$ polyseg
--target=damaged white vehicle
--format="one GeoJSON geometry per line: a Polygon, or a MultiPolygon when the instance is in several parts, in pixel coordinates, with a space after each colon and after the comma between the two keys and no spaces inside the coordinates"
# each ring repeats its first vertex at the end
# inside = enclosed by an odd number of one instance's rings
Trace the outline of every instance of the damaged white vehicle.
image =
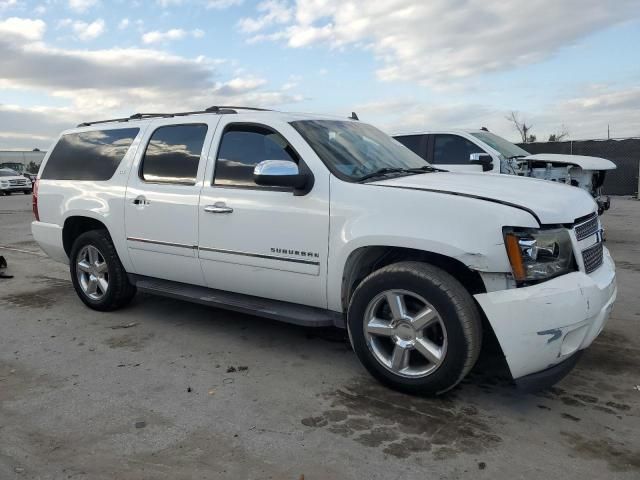
{"type": "Polygon", "coordinates": [[[609,160],[597,157],[546,153],[532,155],[522,148],[488,131],[481,130],[443,130],[393,135],[396,139],[430,163],[450,171],[482,171],[490,173],[499,173],[529,177],[563,183],[581,188],[589,192],[598,204],[598,213],[601,214],[610,207],[610,198],[601,192],[606,172],[615,169],[616,165],[609,160]]]}
{"type": "Polygon", "coordinates": [[[616,297],[615,266],[603,242],[596,204],[585,191],[560,184],[510,176],[441,172],[370,124],[309,114],[293,114],[234,107],[213,107],[200,112],[137,115],[108,121],[86,123],[64,133],[42,163],[33,199],[33,236],[48,256],[69,264],[71,280],[80,299],[91,309],[106,311],[124,307],[139,290],[308,326],[347,328],[356,355],[371,374],[384,383],[403,391],[439,394],[456,386],[473,367],[485,340],[495,334],[514,379],[520,384],[538,386],[555,382],[567,373],[604,327],[616,297]]]}

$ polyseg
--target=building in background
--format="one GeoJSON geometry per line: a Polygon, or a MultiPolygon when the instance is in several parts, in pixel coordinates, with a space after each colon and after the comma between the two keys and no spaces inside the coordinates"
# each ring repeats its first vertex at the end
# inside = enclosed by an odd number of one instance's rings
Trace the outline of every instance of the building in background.
{"type": "Polygon", "coordinates": [[[37,169],[46,155],[46,151],[35,150],[31,151],[16,151],[0,150],[0,168],[9,168],[22,173],[26,172],[33,173],[37,173],[37,169]]]}

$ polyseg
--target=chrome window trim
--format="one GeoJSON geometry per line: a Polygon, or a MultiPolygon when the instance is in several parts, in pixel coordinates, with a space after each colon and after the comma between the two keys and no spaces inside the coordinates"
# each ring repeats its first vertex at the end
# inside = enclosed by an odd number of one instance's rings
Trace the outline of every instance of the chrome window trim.
{"type": "Polygon", "coordinates": [[[199,248],[195,245],[190,245],[170,242],[154,240],[147,239],[143,238],[133,237],[127,237],[128,242],[129,241],[153,244],[183,248],[191,249],[195,249],[199,248]]]}
{"type": "Polygon", "coordinates": [[[199,247],[199,250],[218,253],[246,256],[258,258],[270,259],[310,265],[319,266],[321,262],[317,261],[313,261],[291,258],[263,254],[239,251],[222,249],[207,247],[199,247]]]}
{"type": "Polygon", "coordinates": [[[206,247],[154,240],[135,237],[127,237],[127,241],[153,244],[198,250],[219,253],[251,257],[282,261],[310,265],[317,266],[321,265],[319,261],[314,261],[291,258],[277,256],[257,253],[247,252],[206,247]]]}

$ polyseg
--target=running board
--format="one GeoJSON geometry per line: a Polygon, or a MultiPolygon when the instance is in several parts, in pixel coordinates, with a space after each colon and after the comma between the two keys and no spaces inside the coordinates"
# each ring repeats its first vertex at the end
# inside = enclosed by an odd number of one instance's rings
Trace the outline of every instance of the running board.
{"type": "Polygon", "coordinates": [[[306,327],[320,327],[335,326],[341,328],[346,327],[341,313],[303,305],[213,289],[205,287],[143,276],[129,274],[129,280],[142,292],[178,299],[229,310],[268,318],[306,327]]]}

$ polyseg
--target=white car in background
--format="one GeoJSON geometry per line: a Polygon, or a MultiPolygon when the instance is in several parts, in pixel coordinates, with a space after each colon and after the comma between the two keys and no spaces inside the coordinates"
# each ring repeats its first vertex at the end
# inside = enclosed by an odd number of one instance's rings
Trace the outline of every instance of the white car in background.
{"type": "Polygon", "coordinates": [[[9,195],[15,192],[21,192],[25,194],[30,194],[32,191],[32,184],[31,180],[12,170],[8,169],[0,169],[0,195],[9,195]]]}
{"type": "Polygon", "coordinates": [[[601,188],[607,171],[615,169],[616,165],[609,160],[598,157],[544,153],[532,155],[522,148],[489,131],[481,130],[441,130],[404,134],[395,134],[393,137],[432,164],[450,171],[482,171],[490,173],[498,173],[530,177],[572,185],[588,191],[597,202],[599,215],[610,207],[610,197],[602,195],[601,188]]]}

